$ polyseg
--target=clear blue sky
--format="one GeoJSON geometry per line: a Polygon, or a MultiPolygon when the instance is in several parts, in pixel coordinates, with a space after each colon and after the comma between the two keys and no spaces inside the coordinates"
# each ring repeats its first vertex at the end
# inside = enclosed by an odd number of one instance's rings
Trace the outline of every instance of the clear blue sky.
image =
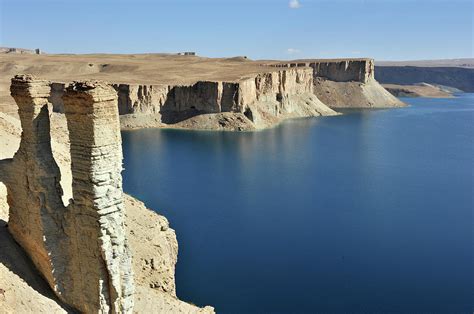
{"type": "Polygon", "coordinates": [[[156,1],[108,0],[85,1],[51,0],[0,0],[0,46],[30,48],[38,48],[51,53],[87,53],[100,52],[123,53],[195,51],[200,55],[212,57],[246,55],[253,59],[279,58],[288,59],[311,57],[352,57],[367,56],[382,60],[398,60],[473,57],[473,22],[474,0],[443,0],[419,1],[411,0],[234,0],[160,0],[156,1]]]}

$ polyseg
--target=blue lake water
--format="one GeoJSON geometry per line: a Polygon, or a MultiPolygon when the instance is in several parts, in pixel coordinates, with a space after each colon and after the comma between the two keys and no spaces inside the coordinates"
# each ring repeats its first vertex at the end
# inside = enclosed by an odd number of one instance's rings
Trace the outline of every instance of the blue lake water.
{"type": "Polygon", "coordinates": [[[472,313],[474,309],[474,198],[474,94],[465,94],[453,99],[403,99],[412,106],[400,109],[351,111],[342,116],[287,121],[277,128],[251,133],[162,130],[158,129],[123,132],[124,164],[124,189],[167,217],[177,233],[179,244],[179,258],[176,277],[178,297],[198,305],[213,305],[218,312],[391,312],[472,313]]]}

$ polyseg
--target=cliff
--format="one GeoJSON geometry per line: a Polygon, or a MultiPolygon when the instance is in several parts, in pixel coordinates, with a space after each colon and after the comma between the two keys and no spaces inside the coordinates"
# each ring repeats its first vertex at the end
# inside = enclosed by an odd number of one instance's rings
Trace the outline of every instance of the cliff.
{"type": "MultiPolygon", "coordinates": [[[[211,81],[199,81],[193,84],[185,85],[145,84],[112,84],[118,94],[118,107],[120,115],[127,116],[122,118],[124,128],[131,128],[151,126],[170,126],[188,128],[244,130],[260,129],[274,125],[285,119],[291,118],[330,115],[338,114],[320,101],[313,93],[313,74],[311,68],[296,68],[294,69],[283,69],[271,72],[265,72],[249,76],[233,82],[211,81]]],[[[53,83],[50,100],[55,111],[64,112],[61,96],[64,92],[63,83],[53,83]]]]}
{"type": "MultiPolygon", "coordinates": [[[[174,268],[177,258],[176,236],[165,219],[149,211],[139,202],[121,193],[121,151],[116,92],[109,86],[96,82],[83,82],[70,84],[63,96],[67,122],[67,132],[63,115],[56,116],[63,126],[50,128],[52,117],[49,112],[49,82],[37,80],[30,76],[17,76],[12,81],[12,95],[18,103],[21,127],[12,118],[5,115],[0,116],[0,134],[10,142],[2,143],[2,157],[11,157],[22,130],[18,151],[14,156],[0,161],[0,191],[0,232],[2,247],[0,261],[1,284],[10,283],[13,288],[5,286],[2,308],[19,310],[15,302],[40,299],[38,305],[34,304],[24,310],[41,310],[42,303],[58,313],[71,308],[85,312],[131,312],[135,302],[135,310],[141,310],[148,305],[142,302],[153,302],[158,310],[196,312],[201,310],[176,299],[174,279],[174,268]],[[21,281],[11,271],[29,282],[37,282],[36,288],[47,300],[33,293],[24,296],[25,289],[21,281]],[[136,246],[133,264],[127,237],[136,246]],[[56,298],[38,276],[35,267],[56,294],[56,298]],[[139,289],[134,292],[133,277],[139,289]],[[8,220],[8,233],[3,223],[8,220]],[[126,215],[126,207],[134,209],[126,215]]],[[[212,307],[202,311],[212,312],[212,307]]]]}
{"type": "Polygon", "coordinates": [[[309,67],[313,69],[314,94],[324,103],[332,108],[374,108],[397,107],[404,106],[405,104],[386,91],[375,79],[374,60],[366,58],[360,59],[297,60],[293,62],[285,63],[275,63],[270,65],[278,67],[309,67]]]}
{"type": "Polygon", "coordinates": [[[0,69],[5,75],[0,78],[0,98],[4,112],[10,112],[6,103],[11,97],[3,95],[5,80],[10,75],[15,75],[19,69],[25,69],[29,72],[44,77],[53,83],[50,101],[58,113],[63,106],[61,97],[66,84],[76,79],[101,79],[110,82],[117,92],[121,126],[125,128],[163,127],[224,130],[254,130],[273,126],[288,118],[305,117],[337,114],[328,107],[396,107],[404,105],[389,93],[375,80],[373,59],[364,58],[357,59],[301,60],[287,62],[275,61],[254,61],[242,58],[204,58],[196,56],[181,56],[150,54],[132,55],[20,55],[0,54],[0,69]]]}

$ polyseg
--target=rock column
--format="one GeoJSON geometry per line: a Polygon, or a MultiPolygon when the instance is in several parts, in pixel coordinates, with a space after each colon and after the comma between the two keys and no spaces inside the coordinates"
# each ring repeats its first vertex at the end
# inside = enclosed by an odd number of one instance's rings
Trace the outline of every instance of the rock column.
{"type": "Polygon", "coordinates": [[[70,206],[68,231],[71,242],[71,263],[75,295],[82,298],[80,300],[74,299],[74,306],[84,312],[96,312],[98,308],[102,312],[131,312],[133,304],[133,280],[131,266],[131,255],[125,238],[124,215],[124,207],[122,195],[122,158],[121,141],[117,103],[117,94],[114,89],[106,84],[95,82],[74,82],[68,86],[63,98],[70,138],[73,184],[73,202],[70,206]]]}
{"type": "Polygon", "coordinates": [[[29,75],[16,75],[11,82],[11,95],[16,101],[23,131],[22,133],[20,147],[13,159],[6,163],[2,170],[8,193],[8,203],[10,207],[8,229],[15,239],[25,250],[35,265],[45,278],[56,293],[60,294],[64,291],[63,280],[67,270],[66,259],[67,239],[65,239],[63,230],[64,224],[63,218],[66,210],[61,200],[62,192],[60,185],[60,171],[52,155],[50,133],[50,124],[47,98],[50,91],[49,82],[37,79],[29,75]]]}

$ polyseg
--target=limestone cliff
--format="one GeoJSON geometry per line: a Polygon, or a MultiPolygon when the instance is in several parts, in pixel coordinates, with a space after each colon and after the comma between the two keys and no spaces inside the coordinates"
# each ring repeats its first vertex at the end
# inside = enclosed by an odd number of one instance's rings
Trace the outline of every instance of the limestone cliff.
{"type": "Polygon", "coordinates": [[[50,134],[50,123],[47,98],[50,90],[49,82],[35,79],[31,76],[15,76],[12,80],[11,93],[18,105],[23,132],[19,150],[12,159],[2,160],[0,180],[6,184],[10,209],[9,222],[9,231],[30,257],[37,268],[60,299],[69,305],[83,312],[131,312],[133,305],[133,280],[131,266],[131,255],[127,244],[123,222],[123,206],[121,184],[121,152],[118,116],[115,104],[116,94],[112,88],[90,85],[72,85],[67,94],[66,110],[71,143],[73,201],[66,208],[62,202],[62,190],[60,184],[60,172],[52,154],[50,134]],[[102,128],[101,137],[97,135],[97,128],[102,128]]]}
{"type": "MultiPolygon", "coordinates": [[[[123,118],[125,127],[162,126],[171,126],[193,128],[225,129],[248,130],[269,127],[287,118],[333,115],[337,114],[318,99],[313,93],[313,73],[311,68],[297,68],[293,69],[281,69],[271,72],[265,72],[245,77],[234,82],[216,81],[199,81],[191,85],[127,84],[112,84],[117,91],[119,113],[123,116],[129,115],[123,118]]],[[[63,107],[58,95],[62,94],[61,83],[54,83],[52,87],[51,101],[56,112],[63,112],[63,107]]]]}
{"type": "Polygon", "coordinates": [[[288,63],[276,63],[271,65],[277,67],[310,67],[313,69],[314,87],[314,94],[324,103],[332,108],[373,108],[396,107],[404,106],[405,104],[386,91],[375,79],[374,72],[374,59],[363,58],[361,59],[301,60],[288,63]]]}
{"type": "Polygon", "coordinates": [[[121,114],[153,114],[154,118],[165,124],[178,124],[183,121],[192,118],[185,126],[194,125],[194,128],[224,128],[228,125],[243,129],[256,129],[268,127],[277,123],[284,119],[294,117],[304,117],[337,114],[314,96],[312,72],[311,68],[300,68],[296,69],[285,69],[272,72],[266,72],[242,79],[236,82],[200,81],[192,85],[142,85],[122,84],[114,85],[119,95],[119,110],[121,114]],[[209,121],[202,121],[207,118],[195,118],[200,115],[208,115],[209,121]],[[221,113],[234,113],[233,118],[221,113]],[[197,119],[200,123],[194,123],[197,119]]]}
{"type": "MultiPolygon", "coordinates": [[[[14,239],[18,242],[59,299],[40,303],[52,305],[57,302],[59,310],[66,305],[86,313],[100,312],[127,313],[132,311],[134,296],[137,300],[135,310],[141,310],[145,307],[144,300],[155,305],[155,309],[160,310],[197,312],[202,310],[177,300],[174,279],[174,268],[177,258],[177,244],[175,234],[163,217],[157,216],[131,197],[123,197],[121,187],[122,153],[115,90],[108,85],[97,82],[76,82],[68,86],[63,97],[66,115],[52,116],[49,111],[49,82],[35,79],[30,76],[16,76],[12,81],[11,92],[18,104],[22,130],[18,151],[14,157],[0,160],[0,181],[5,184],[8,195],[8,207],[4,203],[4,185],[0,184],[0,233],[2,247],[6,245],[9,251],[21,251],[8,237],[3,224],[8,219],[8,229],[14,239]],[[60,135],[56,132],[51,132],[51,119],[59,116],[61,121],[67,120],[67,130],[60,135]],[[132,262],[127,236],[137,248],[135,258],[132,262]],[[64,190],[68,200],[72,196],[68,206],[64,206],[61,197],[64,190]],[[139,288],[134,294],[133,268],[139,288]],[[126,217],[125,207],[134,209],[126,217]],[[65,150],[62,146],[68,146],[70,153],[68,158],[65,150]],[[62,180],[61,176],[72,177],[72,180],[62,180]],[[52,141],[50,134],[55,134],[56,141],[52,141]],[[9,206],[9,214],[5,216],[4,212],[9,206]],[[57,139],[68,145],[58,144],[57,139]],[[154,230],[151,237],[149,231],[154,230]]],[[[0,253],[0,275],[3,283],[11,282],[15,289],[4,289],[9,299],[4,298],[0,307],[13,309],[11,295],[26,299],[34,296],[18,295],[24,288],[5,268],[15,269],[13,265],[4,265],[5,257],[0,253]]],[[[19,138],[19,126],[8,127],[15,118],[0,117],[0,132],[13,142],[19,138]]],[[[13,152],[8,146],[16,143],[1,143],[2,153],[13,152]]],[[[213,312],[212,308],[204,308],[204,312],[213,312]]],[[[21,254],[17,254],[16,259],[22,259],[21,254]]],[[[30,306],[30,310],[42,308],[30,306]]],[[[30,278],[34,272],[29,270],[30,278]]]]}

